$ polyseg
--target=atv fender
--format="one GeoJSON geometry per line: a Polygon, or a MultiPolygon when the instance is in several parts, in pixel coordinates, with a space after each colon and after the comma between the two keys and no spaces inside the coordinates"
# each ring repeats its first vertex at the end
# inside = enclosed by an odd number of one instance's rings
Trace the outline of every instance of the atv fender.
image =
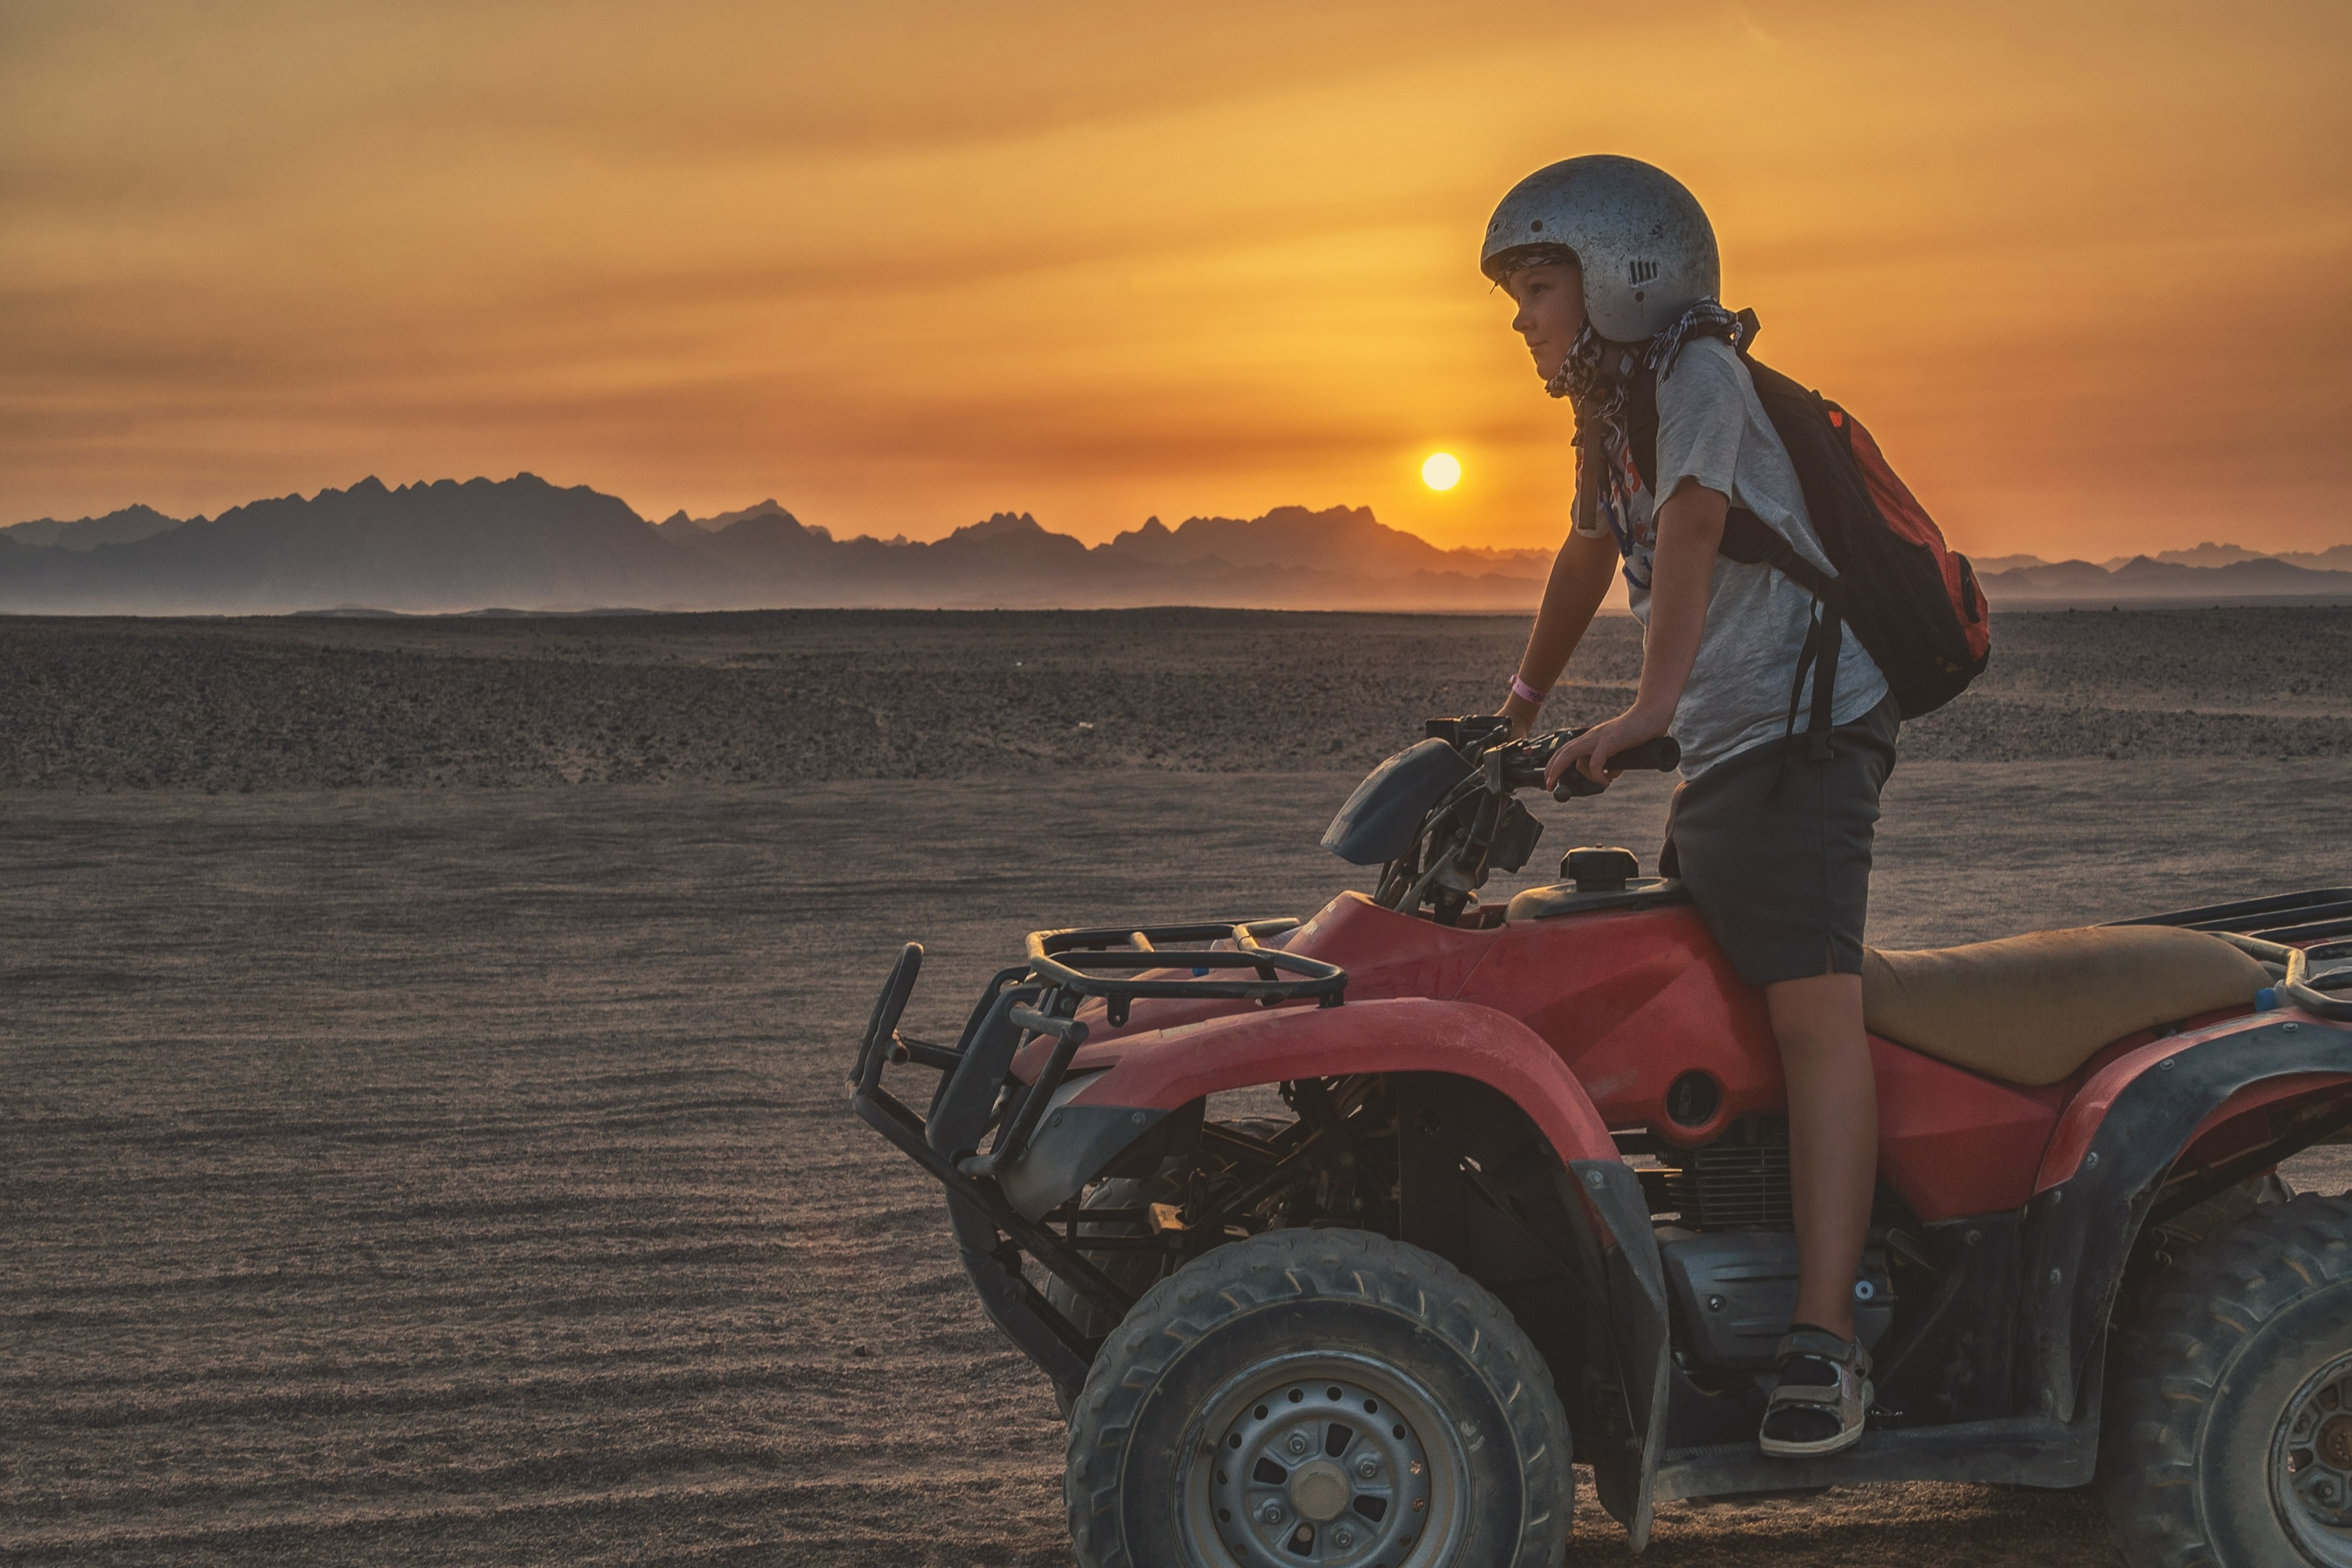
{"type": "Polygon", "coordinates": [[[2071,1100],[2051,1143],[2024,1217],[2024,1328],[2036,1413],[2071,1422],[2128,1258],[2164,1184],[2180,1159],[2226,1105],[2236,1114],[2276,1100],[2257,1086],[2277,1086],[2302,1096],[2339,1089],[2352,1110],[2352,1030],[2298,1012],[2269,1012],[2162,1039],[2127,1053],[2097,1072],[2071,1100]]]}
{"type": "Polygon", "coordinates": [[[1505,1094],[1544,1132],[1562,1162],[1617,1159],[1616,1146],[1591,1100],[1550,1047],[1523,1024],[1497,1011],[1472,1004],[1410,997],[1371,1000],[1333,1008],[1292,1008],[1234,1015],[1122,1039],[1078,1055],[1072,1070],[1104,1065],[1068,1105],[1168,1111],[1208,1094],[1302,1079],[1394,1072],[1440,1072],[1476,1079],[1505,1094]]]}
{"type": "Polygon", "coordinates": [[[1616,1160],[1615,1146],[1589,1096],[1548,1045],[1515,1018],[1475,1005],[1398,997],[1330,1008],[1246,1012],[1118,1039],[1077,1054],[1068,1078],[1054,1090],[1027,1149],[996,1173],[1009,1202],[1033,1220],[1075,1194],[1174,1110],[1212,1092],[1292,1079],[1373,1072],[1436,1071],[1477,1079],[1496,1089],[1530,1117],[1566,1163],[1580,1159],[1616,1160]]]}
{"type": "Polygon", "coordinates": [[[1448,1075],[1486,1084],[1528,1117],[1560,1159],[1559,1196],[1583,1233],[1578,1268],[1605,1303],[1625,1426],[1591,1458],[1602,1502],[1627,1528],[1637,1551],[1649,1536],[1654,1479],[1664,1447],[1670,1368],[1670,1332],[1663,1272],[1645,1195],[1583,1087],[1546,1042],[1514,1017],[1475,1004],[1411,997],[1229,1016],[1120,1039],[1077,1057],[1074,1069],[1103,1065],[1060,1109],[1087,1115],[1068,1121],[1071,1139],[1093,1138],[1097,1125],[1147,1131],[1149,1121],[1212,1093],[1296,1079],[1372,1073],[1448,1075]]]}
{"type": "Polygon", "coordinates": [[[1072,1103],[1092,1084],[1092,1074],[1067,1078],[1049,1097],[1036,1132],[1017,1158],[994,1171],[1002,1192],[1016,1210],[1034,1221],[1076,1194],[1168,1117],[1166,1110],[1072,1103]]]}

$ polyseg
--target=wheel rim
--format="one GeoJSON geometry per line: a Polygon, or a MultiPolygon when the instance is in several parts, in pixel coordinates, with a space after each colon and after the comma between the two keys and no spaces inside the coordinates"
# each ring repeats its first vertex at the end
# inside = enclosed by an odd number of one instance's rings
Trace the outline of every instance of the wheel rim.
{"type": "Polygon", "coordinates": [[[1237,1374],[1205,1405],[1179,1482],[1188,1558],[1201,1568],[1420,1568],[1445,1561],[1463,1529],[1469,1461],[1452,1424],[1425,1387],[1391,1364],[1358,1356],[1314,1353],[1267,1359],[1237,1374]]]}
{"type": "Polygon", "coordinates": [[[2352,1568],[2352,1353],[2336,1359],[2308,1380],[2285,1406],[2273,1444],[2273,1485],[2274,1504],[2304,1553],[2329,1568],[2352,1568]]]}

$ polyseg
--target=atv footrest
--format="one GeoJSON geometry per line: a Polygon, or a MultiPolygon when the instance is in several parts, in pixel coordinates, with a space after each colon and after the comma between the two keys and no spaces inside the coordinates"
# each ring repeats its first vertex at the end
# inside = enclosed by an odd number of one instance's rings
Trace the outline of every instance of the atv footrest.
{"type": "Polygon", "coordinates": [[[1667,1450],[1656,1476],[1655,1501],[1731,1497],[1875,1482],[1951,1481],[2066,1489],[2089,1483],[2095,1468],[2098,1435],[2096,1419],[2074,1426],[2049,1419],[2016,1418],[1868,1432],[1854,1447],[1840,1454],[1808,1460],[1769,1458],[1750,1443],[1667,1450]]]}

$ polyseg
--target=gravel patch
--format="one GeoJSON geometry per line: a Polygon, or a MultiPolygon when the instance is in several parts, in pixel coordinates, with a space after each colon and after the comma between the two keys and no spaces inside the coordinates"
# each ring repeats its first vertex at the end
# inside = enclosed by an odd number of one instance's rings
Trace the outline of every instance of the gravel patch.
{"type": "MultiPolygon", "coordinates": [[[[160,621],[0,619],[0,789],[233,791],[504,788],[606,784],[775,784],[858,778],[973,778],[1104,770],[1205,772],[1361,768],[1414,738],[1425,715],[1486,710],[1507,681],[1527,628],[1520,618],[1150,610],[1044,613],[787,612],[585,618],[160,621]]],[[[2352,755],[2352,608],[2004,615],[1997,622],[1996,662],[1973,691],[1905,730],[1905,755],[1924,761],[2352,755]]],[[[1548,710],[1551,723],[1590,723],[1628,703],[1640,662],[1635,625],[1622,616],[1599,622],[1548,710]]]]}

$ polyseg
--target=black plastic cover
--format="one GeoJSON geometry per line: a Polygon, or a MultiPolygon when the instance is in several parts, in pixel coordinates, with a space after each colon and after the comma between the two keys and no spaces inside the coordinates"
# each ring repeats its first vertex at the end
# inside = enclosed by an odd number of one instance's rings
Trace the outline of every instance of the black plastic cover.
{"type": "MultiPolygon", "coordinates": [[[[1797,1304],[1799,1260],[1796,1237],[1780,1232],[1720,1232],[1686,1236],[1663,1242],[1660,1248],[1664,1275],[1688,1335],[1687,1348],[1696,1359],[1716,1368],[1757,1371],[1773,1366],[1778,1342],[1789,1330],[1797,1304]]],[[[1891,1325],[1893,1299],[1883,1251],[1869,1248],[1862,1259],[1853,1310],[1856,1334],[1865,1349],[1873,1348],[1891,1325]]]]}
{"type": "Polygon", "coordinates": [[[1433,737],[1386,759],[1359,784],[1332,821],[1321,841],[1322,847],[1354,865],[1379,865],[1407,853],[1425,816],[1450,789],[1472,776],[1474,770],[1450,744],[1433,737]]]}
{"type": "Polygon", "coordinates": [[[1507,799],[1488,850],[1490,868],[1506,872],[1517,872],[1526,865],[1544,830],[1544,824],[1536,818],[1517,799],[1507,799]]]}

